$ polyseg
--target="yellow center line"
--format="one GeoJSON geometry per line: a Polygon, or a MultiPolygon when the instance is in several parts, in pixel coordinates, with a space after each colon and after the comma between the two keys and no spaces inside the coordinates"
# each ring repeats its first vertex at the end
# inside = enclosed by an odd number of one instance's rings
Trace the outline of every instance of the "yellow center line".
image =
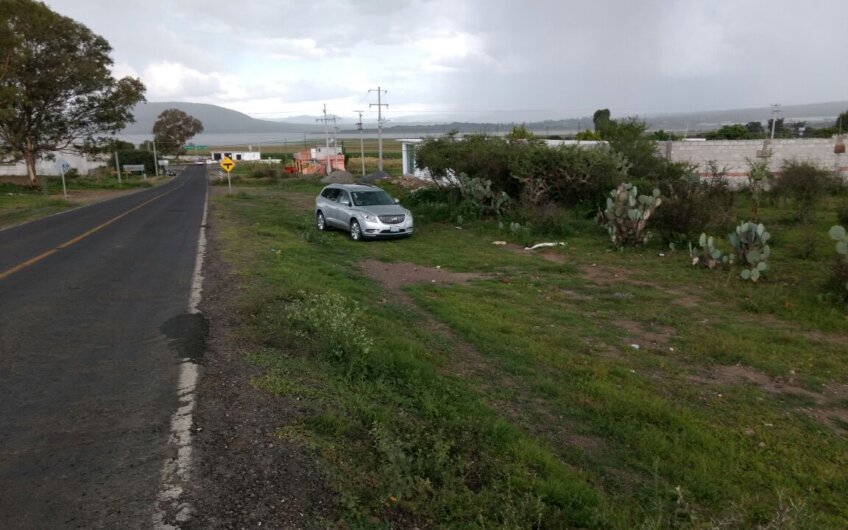
{"type": "Polygon", "coordinates": [[[27,260],[7,270],[0,273],[0,281],[44,259],[58,251],[60,249],[64,249],[78,242],[110,225],[133,212],[174,191],[182,186],[178,186],[156,196],[122,213],[99,225],[71,239],[60,244],[54,248],[27,260]]]}

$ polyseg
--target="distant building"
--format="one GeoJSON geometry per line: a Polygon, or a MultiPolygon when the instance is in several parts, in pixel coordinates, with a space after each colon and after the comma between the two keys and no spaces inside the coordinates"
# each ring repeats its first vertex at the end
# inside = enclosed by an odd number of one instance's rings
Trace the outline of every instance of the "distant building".
{"type": "MultiPolygon", "coordinates": [[[[36,161],[36,172],[38,175],[51,176],[59,176],[61,173],[58,162],[60,160],[64,161],[69,169],[75,169],[79,175],[87,176],[92,169],[106,166],[106,161],[110,155],[100,155],[90,156],[72,152],[68,153],[55,153],[55,160],[48,160],[41,158],[36,161]]],[[[0,163],[0,176],[20,176],[27,175],[26,162],[18,161],[19,162],[0,163]]]]}
{"type": "Polygon", "coordinates": [[[212,160],[219,161],[226,157],[227,157],[234,161],[257,161],[261,160],[261,153],[252,151],[244,152],[243,151],[239,152],[234,151],[232,152],[225,152],[222,151],[218,152],[211,152],[212,160]]]}
{"type": "Polygon", "coordinates": [[[327,166],[328,160],[330,165],[330,171],[345,171],[345,157],[340,147],[321,147],[305,149],[293,154],[296,172],[306,175],[315,174],[323,174],[327,173],[327,166]]]}
{"type": "Polygon", "coordinates": [[[424,141],[421,139],[398,139],[401,145],[402,161],[402,171],[404,176],[412,176],[423,179],[430,179],[430,173],[428,169],[420,169],[416,167],[416,147],[424,141]]]}

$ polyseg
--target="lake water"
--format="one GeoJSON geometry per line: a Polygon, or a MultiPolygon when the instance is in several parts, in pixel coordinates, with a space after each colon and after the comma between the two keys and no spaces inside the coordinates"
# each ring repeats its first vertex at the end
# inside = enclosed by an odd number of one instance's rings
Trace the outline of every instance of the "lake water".
{"type": "MultiPolygon", "coordinates": [[[[253,149],[258,150],[263,146],[276,146],[297,145],[305,147],[312,147],[325,144],[325,137],[323,133],[239,133],[235,134],[217,133],[202,133],[192,138],[191,142],[196,145],[215,146],[239,147],[245,150],[253,149]]],[[[153,135],[135,134],[120,134],[116,136],[122,140],[138,145],[147,140],[152,140],[153,135]]],[[[421,135],[408,134],[383,134],[384,139],[415,138],[421,135]]],[[[337,134],[338,140],[359,140],[359,134],[337,134]]],[[[366,132],[365,138],[376,138],[376,134],[366,132]]]]}

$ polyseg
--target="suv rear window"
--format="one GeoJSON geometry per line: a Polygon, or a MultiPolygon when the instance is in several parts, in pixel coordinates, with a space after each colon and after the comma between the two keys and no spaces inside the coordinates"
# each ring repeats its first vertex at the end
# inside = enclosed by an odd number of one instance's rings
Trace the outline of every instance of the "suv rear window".
{"type": "Polygon", "coordinates": [[[321,196],[331,201],[335,200],[339,194],[341,190],[337,188],[326,188],[321,192],[321,196]]]}

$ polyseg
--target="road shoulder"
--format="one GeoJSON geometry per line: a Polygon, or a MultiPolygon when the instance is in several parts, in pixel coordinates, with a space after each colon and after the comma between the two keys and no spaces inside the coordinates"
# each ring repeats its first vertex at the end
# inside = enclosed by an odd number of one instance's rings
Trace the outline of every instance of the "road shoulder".
{"type": "Polygon", "coordinates": [[[327,520],[334,503],[312,455],[306,450],[276,436],[277,429],[293,422],[303,414],[302,405],[257,390],[250,382],[261,372],[246,360],[252,346],[237,339],[238,318],[235,307],[238,290],[237,279],[222,258],[221,240],[217,237],[215,209],[212,203],[207,227],[207,253],[204,265],[203,299],[199,307],[209,322],[209,335],[197,392],[198,401],[194,419],[194,463],[188,495],[196,515],[182,528],[225,528],[236,527],[291,528],[320,528],[316,521],[327,520]]]}

